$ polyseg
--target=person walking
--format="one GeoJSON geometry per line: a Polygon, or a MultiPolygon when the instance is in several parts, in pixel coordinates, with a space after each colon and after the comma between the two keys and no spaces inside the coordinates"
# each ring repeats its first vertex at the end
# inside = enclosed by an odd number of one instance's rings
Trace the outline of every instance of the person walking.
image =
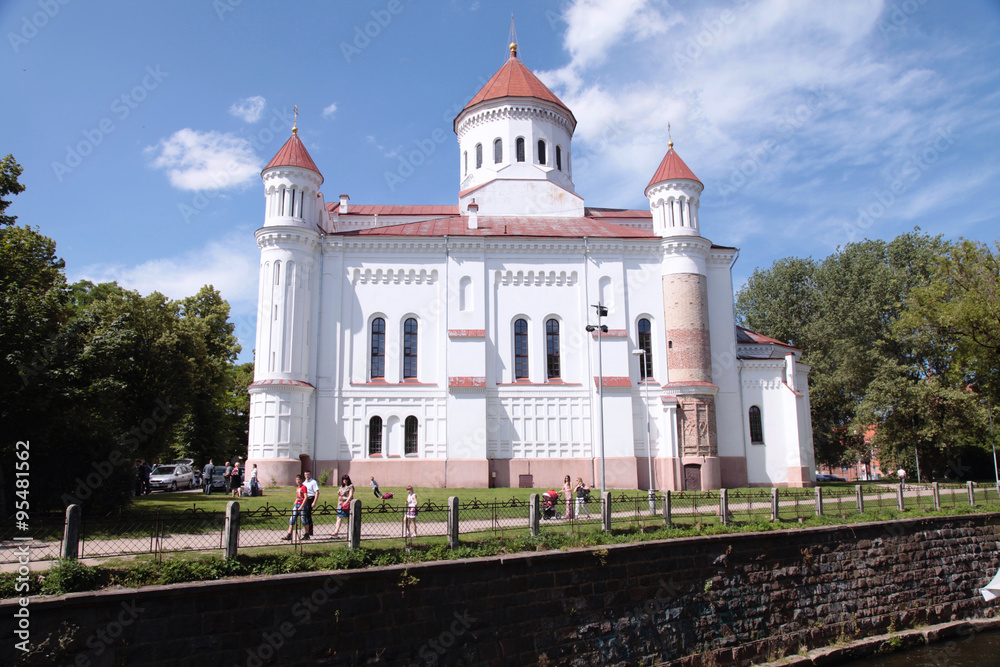
{"type": "Polygon", "coordinates": [[[411,539],[417,536],[418,498],[412,486],[406,486],[407,495],[405,521],[405,526],[406,530],[405,534],[407,539],[411,539]]]}
{"type": "Polygon", "coordinates": [[[378,483],[372,475],[370,481],[370,486],[372,487],[373,493],[377,499],[382,499],[382,495],[380,491],[378,483]]]}
{"type": "Polygon", "coordinates": [[[260,490],[258,476],[258,469],[257,464],[253,464],[249,477],[249,485],[251,497],[260,496],[260,490]]]}
{"type": "Polygon", "coordinates": [[[202,474],[203,488],[203,493],[207,495],[211,495],[212,485],[212,477],[214,473],[215,467],[212,459],[211,458],[203,468],[202,474]]]}
{"type": "Polygon", "coordinates": [[[573,513],[572,503],[573,499],[573,487],[570,476],[566,475],[564,478],[564,484],[562,488],[562,492],[565,497],[565,507],[566,509],[564,519],[573,519],[573,513]]]}
{"type": "Polygon", "coordinates": [[[580,519],[581,513],[581,509],[588,519],[591,518],[587,504],[590,494],[590,487],[578,476],[574,490],[576,497],[576,517],[580,519]]]}
{"type": "Polygon", "coordinates": [[[242,483],[240,467],[237,461],[230,472],[230,487],[231,497],[238,497],[242,483]]]}
{"type": "Polygon", "coordinates": [[[293,511],[290,517],[288,532],[281,540],[291,540],[294,527],[300,516],[302,521],[304,533],[301,539],[305,540],[310,539],[309,530],[310,527],[309,520],[302,510],[303,507],[307,501],[307,496],[306,489],[303,483],[303,475],[295,475],[296,497],[293,507],[293,511]]]}
{"type": "Polygon", "coordinates": [[[354,486],[349,476],[345,474],[341,479],[341,484],[338,490],[338,501],[337,518],[334,531],[330,537],[336,538],[339,537],[339,532],[343,519],[349,518],[350,506],[354,496],[354,486]]]}
{"type": "Polygon", "coordinates": [[[899,479],[899,483],[904,491],[906,488],[906,471],[901,465],[898,471],[897,470],[897,475],[899,479]]]}
{"type": "Polygon", "coordinates": [[[310,538],[313,534],[313,526],[312,511],[316,506],[318,501],[320,489],[319,484],[316,480],[312,478],[311,471],[303,471],[304,481],[303,485],[306,487],[307,499],[303,508],[305,520],[308,524],[307,534],[310,538]]]}

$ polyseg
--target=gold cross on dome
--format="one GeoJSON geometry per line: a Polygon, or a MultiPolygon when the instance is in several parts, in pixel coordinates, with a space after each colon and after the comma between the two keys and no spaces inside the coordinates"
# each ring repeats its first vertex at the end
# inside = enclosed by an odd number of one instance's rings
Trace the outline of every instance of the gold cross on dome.
{"type": "Polygon", "coordinates": [[[294,118],[292,131],[293,133],[297,133],[297,120],[298,110],[297,105],[294,105],[293,108],[294,114],[294,118]]]}

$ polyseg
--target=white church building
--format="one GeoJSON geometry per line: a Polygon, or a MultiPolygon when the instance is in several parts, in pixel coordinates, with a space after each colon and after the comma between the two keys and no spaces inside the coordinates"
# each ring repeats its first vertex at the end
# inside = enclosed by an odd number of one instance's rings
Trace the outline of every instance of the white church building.
{"type": "Polygon", "coordinates": [[[565,474],[600,486],[603,468],[607,488],[709,489],[746,486],[807,486],[815,483],[807,367],[798,362],[802,350],[734,326],[732,269],[739,250],[711,243],[703,234],[698,210],[703,185],[670,145],[644,190],[649,209],[631,210],[589,207],[574,188],[572,145],[575,116],[519,59],[512,43],[510,58],[453,120],[458,142],[459,181],[457,205],[356,205],[345,195],[328,205],[320,191],[324,178],[293,127],[292,135],[261,173],[266,197],[264,224],[256,233],[261,259],[248,461],[259,465],[261,480],[289,484],[299,471],[333,469],[332,484],[348,473],[358,485],[375,476],[383,486],[489,487],[560,487],[565,474]]]}

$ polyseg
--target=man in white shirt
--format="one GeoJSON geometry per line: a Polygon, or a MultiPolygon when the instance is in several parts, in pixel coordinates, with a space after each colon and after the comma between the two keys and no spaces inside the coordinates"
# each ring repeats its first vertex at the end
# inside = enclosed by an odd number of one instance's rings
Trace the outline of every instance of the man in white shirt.
{"type": "Polygon", "coordinates": [[[901,466],[897,473],[900,483],[903,489],[907,488],[906,487],[906,473],[905,469],[901,466]]]}
{"type": "Polygon", "coordinates": [[[305,471],[303,484],[306,488],[307,498],[306,502],[303,507],[304,525],[307,526],[307,531],[303,538],[311,537],[313,533],[312,510],[316,505],[318,501],[320,487],[317,481],[313,479],[310,471],[305,471]]]}

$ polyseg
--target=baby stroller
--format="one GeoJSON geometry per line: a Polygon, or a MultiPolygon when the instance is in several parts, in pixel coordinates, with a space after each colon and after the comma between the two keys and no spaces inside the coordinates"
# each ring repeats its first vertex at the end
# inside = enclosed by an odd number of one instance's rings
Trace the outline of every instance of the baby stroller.
{"type": "Polygon", "coordinates": [[[543,519],[548,519],[559,518],[559,516],[556,512],[556,504],[560,493],[555,490],[551,489],[542,494],[541,498],[542,516],[543,519]]]}

